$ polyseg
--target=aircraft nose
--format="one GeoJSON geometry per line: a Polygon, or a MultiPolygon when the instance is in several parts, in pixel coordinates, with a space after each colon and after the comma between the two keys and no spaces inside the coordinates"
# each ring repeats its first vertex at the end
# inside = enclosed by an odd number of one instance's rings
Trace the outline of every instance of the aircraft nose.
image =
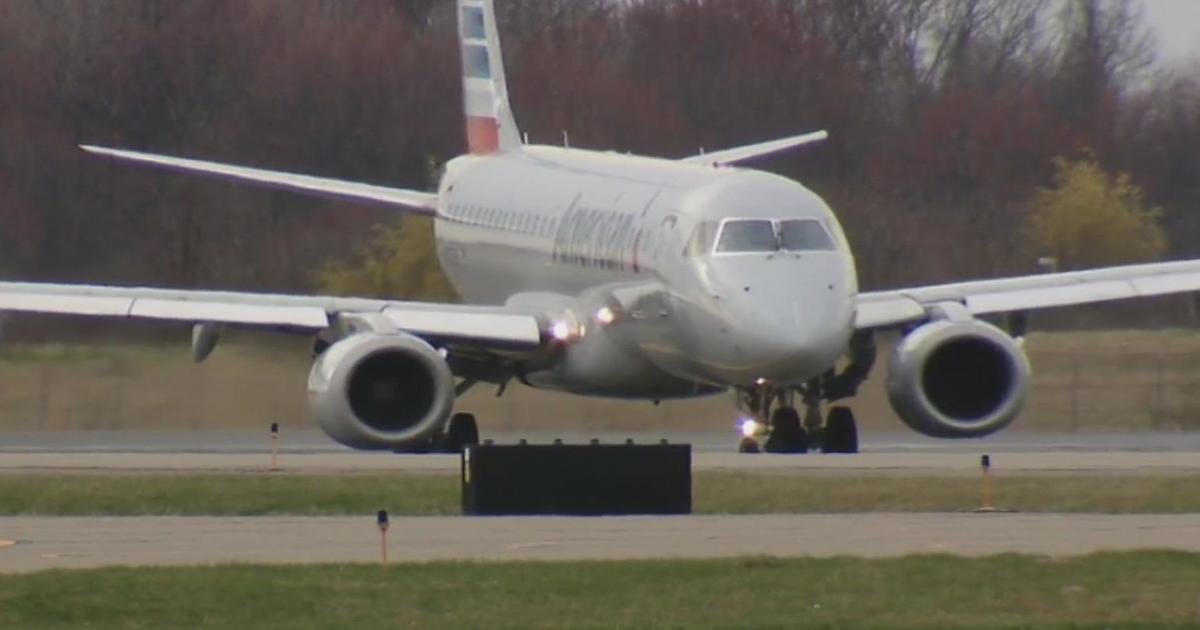
{"type": "Polygon", "coordinates": [[[844,351],[851,332],[852,306],[849,299],[826,284],[816,287],[803,286],[775,287],[746,284],[741,290],[730,310],[736,328],[733,337],[737,352],[744,358],[744,380],[751,382],[760,378],[782,382],[802,381],[817,375],[832,366],[844,351]]]}

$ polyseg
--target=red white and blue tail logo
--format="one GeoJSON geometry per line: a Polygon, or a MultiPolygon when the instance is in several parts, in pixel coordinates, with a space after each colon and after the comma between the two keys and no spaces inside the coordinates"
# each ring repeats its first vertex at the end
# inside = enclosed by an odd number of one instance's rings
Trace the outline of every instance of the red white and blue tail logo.
{"type": "Polygon", "coordinates": [[[502,53],[492,0],[458,0],[459,26],[463,65],[466,130],[470,154],[488,154],[513,150],[522,146],[521,138],[509,105],[502,53]]]}

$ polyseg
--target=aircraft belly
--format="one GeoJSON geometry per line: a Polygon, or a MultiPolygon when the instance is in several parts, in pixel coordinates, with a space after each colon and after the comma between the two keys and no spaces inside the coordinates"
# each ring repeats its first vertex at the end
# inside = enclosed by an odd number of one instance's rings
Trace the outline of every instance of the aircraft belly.
{"type": "MultiPolygon", "coordinates": [[[[644,354],[639,344],[628,343],[618,325],[608,329],[593,326],[584,338],[564,348],[561,355],[551,368],[525,375],[525,381],[532,386],[594,396],[654,400],[695,397],[709,395],[723,391],[723,387],[706,385],[663,369],[644,354]]],[[[644,334],[646,330],[639,327],[637,334],[644,334]]]]}

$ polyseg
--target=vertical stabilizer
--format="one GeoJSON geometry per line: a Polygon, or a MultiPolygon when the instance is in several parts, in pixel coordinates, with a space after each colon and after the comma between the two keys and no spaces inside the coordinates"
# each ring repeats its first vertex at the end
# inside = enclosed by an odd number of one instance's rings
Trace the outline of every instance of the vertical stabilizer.
{"type": "Polygon", "coordinates": [[[521,137],[509,104],[504,65],[493,0],[458,0],[459,33],[462,49],[466,127],[469,149],[471,154],[486,154],[513,150],[522,146],[521,137]]]}

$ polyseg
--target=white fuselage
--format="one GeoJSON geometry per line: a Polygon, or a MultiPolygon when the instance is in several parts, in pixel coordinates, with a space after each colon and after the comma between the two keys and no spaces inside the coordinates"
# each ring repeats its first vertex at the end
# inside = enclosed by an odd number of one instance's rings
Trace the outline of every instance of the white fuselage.
{"type": "Polygon", "coordinates": [[[762,378],[779,384],[798,384],[835,366],[852,333],[857,280],[850,250],[835,216],[820,198],[796,182],[758,171],[690,165],[671,161],[550,147],[526,147],[520,151],[492,156],[465,156],[450,163],[443,181],[437,229],[438,253],[447,275],[465,301],[483,304],[503,304],[570,321],[573,334],[561,357],[546,369],[524,376],[533,385],[599,395],[654,398],[696,395],[731,386],[748,386],[762,378]],[[729,251],[735,230],[747,226],[769,231],[769,219],[783,235],[782,220],[820,225],[830,246],[811,251],[729,251]]]}

